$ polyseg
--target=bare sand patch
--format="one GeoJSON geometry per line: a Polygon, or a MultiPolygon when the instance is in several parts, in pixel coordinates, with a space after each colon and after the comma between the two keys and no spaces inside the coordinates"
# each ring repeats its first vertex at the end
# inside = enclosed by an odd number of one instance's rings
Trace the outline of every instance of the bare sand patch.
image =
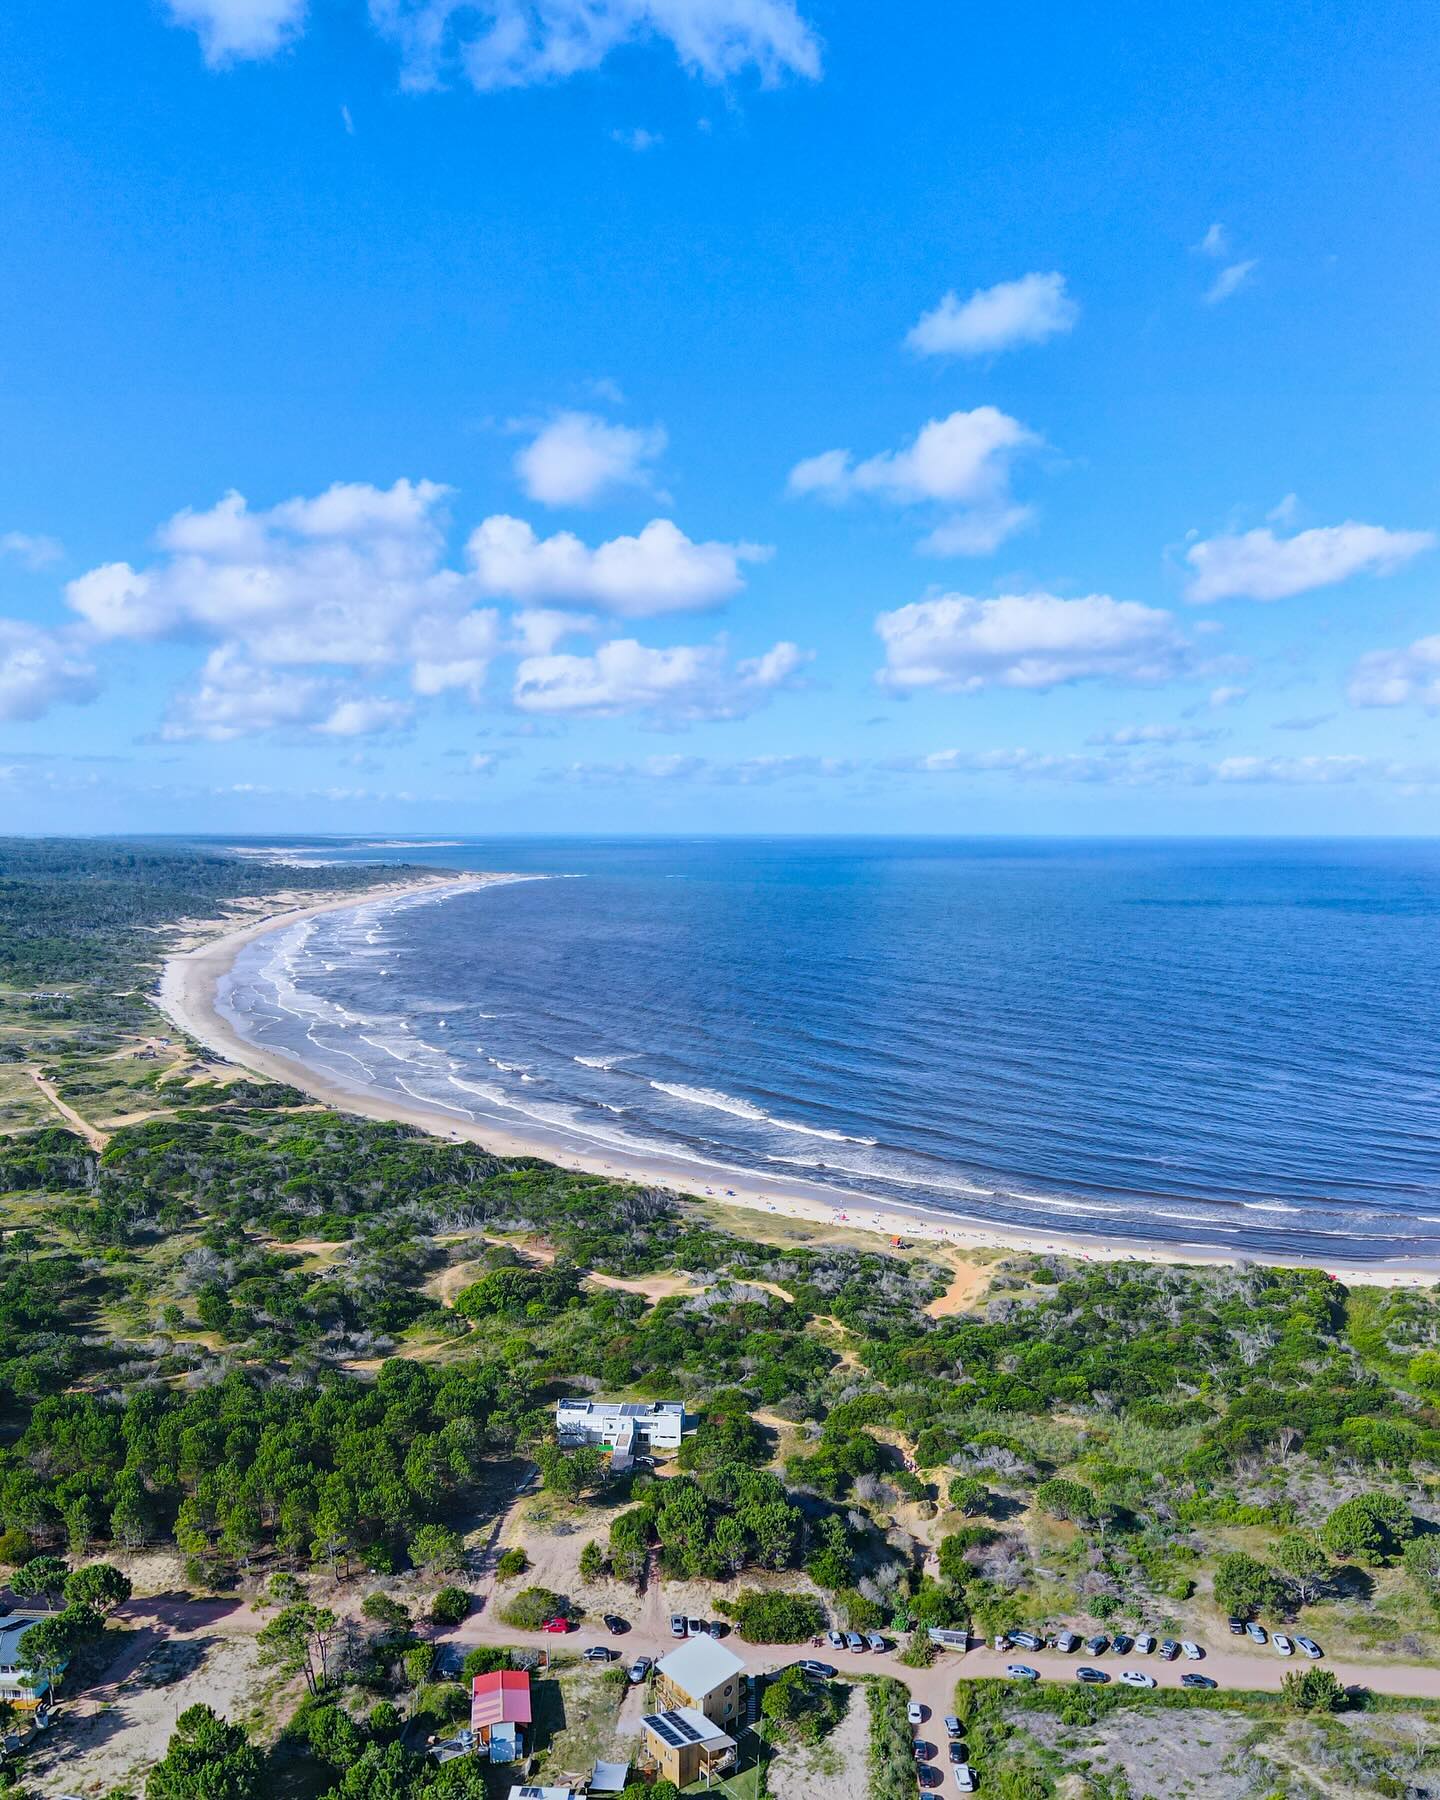
{"type": "Polygon", "coordinates": [[[987,1292],[994,1278],[994,1264],[983,1264],[949,1252],[944,1258],[955,1270],[955,1277],[945,1292],[927,1304],[925,1310],[929,1316],[938,1318],[953,1316],[973,1309],[987,1292]]]}

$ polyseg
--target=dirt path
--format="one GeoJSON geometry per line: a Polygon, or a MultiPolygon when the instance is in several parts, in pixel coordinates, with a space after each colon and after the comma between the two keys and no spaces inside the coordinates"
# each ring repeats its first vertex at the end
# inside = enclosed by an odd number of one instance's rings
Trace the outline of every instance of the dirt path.
{"type": "Polygon", "coordinates": [[[97,1152],[104,1150],[109,1140],[108,1135],[90,1123],[62,1098],[52,1083],[42,1075],[39,1069],[31,1067],[29,1071],[39,1090],[64,1120],[83,1136],[97,1152]]]}
{"type": "Polygon", "coordinates": [[[586,1281],[602,1288],[638,1294],[654,1304],[667,1298],[700,1291],[692,1276],[684,1273],[664,1274],[630,1278],[607,1275],[591,1270],[586,1277],[586,1281]]]}
{"type": "Polygon", "coordinates": [[[972,1309],[987,1291],[993,1278],[993,1266],[975,1263],[957,1255],[947,1257],[956,1270],[955,1278],[945,1292],[927,1305],[925,1310],[929,1316],[938,1318],[952,1316],[972,1309]]]}

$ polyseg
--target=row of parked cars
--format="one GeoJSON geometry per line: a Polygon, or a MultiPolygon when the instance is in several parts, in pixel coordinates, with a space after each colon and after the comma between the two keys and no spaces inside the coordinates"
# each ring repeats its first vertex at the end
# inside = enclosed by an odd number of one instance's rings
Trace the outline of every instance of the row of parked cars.
{"type": "MultiPolygon", "coordinates": [[[[1288,1635],[1276,1632],[1268,1640],[1275,1651],[1282,1657],[1291,1657],[1297,1647],[1311,1660],[1318,1660],[1324,1655],[1321,1646],[1308,1636],[1296,1635],[1293,1640],[1288,1635]]],[[[1244,1635],[1257,1645],[1264,1646],[1267,1641],[1267,1630],[1256,1621],[1232,1616],[1227,1623],[1231,1634],[1237,1636],[1244,1635]]]]}
{"type": "MultiPolygon", "coordinates": [[[[948,1714],[944,1720],[947,1736],[947,1755],[956,1787],[962,1794],[976,1791],[977,1777],[968,1760],[964,1725],[958,1717],[948,1714]]],[[[932,1760],[936,1755],[936,1746],[917,1736],[913,1742],[920,1788],[943,1786],[943,1772],[935,1767],[932,1760]]],[[[925,1722],[927,1710],[921,1703],[912,1700],[907,1707],[907,1718],[913,1730],[925,1722]]]]}

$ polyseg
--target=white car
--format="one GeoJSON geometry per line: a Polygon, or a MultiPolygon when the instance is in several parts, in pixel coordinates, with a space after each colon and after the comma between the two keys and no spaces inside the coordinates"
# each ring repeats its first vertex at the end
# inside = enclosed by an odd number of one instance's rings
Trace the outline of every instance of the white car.
{"type": "Polygon", "coordinates": [[[1120,1678],[1122,1682],[1135,1688],[1154,1689],[1157,1684],[1154,1677],[1142,1671],[1131,1669],[1122,1671],[1120,1678]]]}
{"type": "Polygon", "coordinates": [[[1154,1652],[1156,1645],[1156,1641],[1152,1634],[1143,1634],[1136,1638],[1134,1647],[1137,1653],[1148,1655],[1154,1652]]]}
{"type": "Polygon", "coordinates": [[[1292,1657],[1294,1647],[1289,1637],[1280,1633],[1274,1633],[1272,1637],[1272,1646],[1281,1657],[1292,1657]]]}
{"type": "Polygon", "coordinates": [[[1306,1636],[1298,1636],[1296,1642],[1305,1655],[1312,1659],[1319,1659],[1323,1654],[1320,1646],[1312,1639],[1306,1636]]]}
{"type": "Polygon", "coordinates": [[[1189,1660],[1200,1660],[1204,1653],[1196,1642],[1182,1639],[1180,1647],[1185,1657],[1189,1660]]]}
{"type": "Polygon", "coordinates": [[[968,1763],[954,1764],[954,1775],[957,1788],[964,1793],[971,1793],[975,1791],[976,1787],[975,1777],[968,1763]]]}
{"type": "Polygon", "coordinates": [[[1039,1680],[1039,1674],[1037,1670],[1030,1666],[1018,1663],[1011,1663],[1006,1665],[1006,1673],[1010,1678],[1027,1682],[1039,1680]]]}
{"type": "Polygon", "coordinates": [[[907,1707],[907,1722],[914,1727],[923,1723],[925,1715],[925,1710],[921,1703],[912,1700],[907,1707]]]}

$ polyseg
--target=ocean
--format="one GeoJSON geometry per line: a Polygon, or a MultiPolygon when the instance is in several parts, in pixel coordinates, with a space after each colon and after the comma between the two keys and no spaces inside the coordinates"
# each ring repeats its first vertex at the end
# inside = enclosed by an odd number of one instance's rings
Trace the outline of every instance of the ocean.
{"type": "Polygon", "coordinates": [[[479,1123],[543,1132],[580,1154],[677,1158],[722,1192],[726,1171],[805,1178],[839,1194],[936,1207],[962,1223],[1254,1256],[1379,1263],[1440,1255],[1440,844],[1425,842],[1175,842],[840,840],[350,842],[287,846],[317,860],[401,859],[433,868],[505,871],[524,878],[455,895],[370,902],[268,934],[242,952],[220,1001],[243,1034],[346,1082],[405,1095],[479,1123]]]}

